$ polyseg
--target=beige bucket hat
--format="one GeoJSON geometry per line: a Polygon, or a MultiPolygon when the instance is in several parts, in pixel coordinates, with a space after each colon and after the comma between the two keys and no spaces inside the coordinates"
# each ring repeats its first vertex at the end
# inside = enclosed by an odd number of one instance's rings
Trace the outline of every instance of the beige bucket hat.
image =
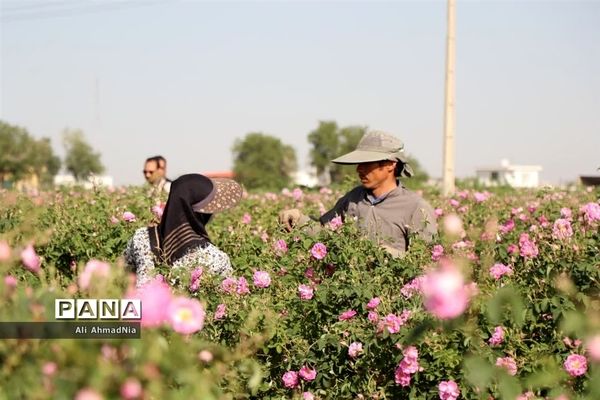
{"type": "Polygon", "coordinates": [[[404,152],[404,145],[402,141],[394,136],[386,132],[377,130],[371,130],[364,134],[357,146],[355,150],[332,160],[333,163],[342,164],[356,164],[386,160],[395,161],[400,161],[405,164],[404,170],[402,171],[402,175],[409,177],[413,175],[412,168],[407,164],[408,158],[404,152]]]}

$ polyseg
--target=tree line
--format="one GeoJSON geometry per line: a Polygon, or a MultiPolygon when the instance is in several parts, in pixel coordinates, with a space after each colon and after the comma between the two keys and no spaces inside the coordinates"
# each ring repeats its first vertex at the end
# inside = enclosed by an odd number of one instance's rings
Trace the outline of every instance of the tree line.
{"type": "Polygon", "coordinates": [[[65,150],[65,157],[63,162],[54,152],[49,138],[36,139],[24,128],[0,121],[0,172],[0,187],[12,186],[15,182],[35,176],[43,186],[47,186],[53,183],[53,178],[58,172],[63,164],[66,170],[72,174],[78,181],[86,178],[91,174],[99,174],[105,171],[101,159],[100,153],[96,152],[87,142],[82,131],[65,129],[62,139],[65,150]]]}
{"type": "MultiPolygon", "coordinates": [[[[79,181],[86,178],[90,175],[103,173],[105,169],[101,161],[101,155],[90,146],[81,130],[64,129],[62,139],[66,154],[63,161],[54,154],[49,138],[36,139],[24,128],[0,121],[0,186],[5,187],[18,181],[36,175],[42,185],[50,185],[62,165],[79,181]]],[[[244,138],[235,140],[232,148],[233,156],[233,171],[237,180],[249,189],[278,190],[294,184],[294,175],[298,167],[295,149],[290,145],[284,143],[277,137],[260,132],[250,132],[244,138]]],[[[346,179],[356,179],[355,166],[333,164],[330,160],[355,149],[361,138],[367,130],[367,126],[353,126],[341,127],[334,121],[320,121],[315,129],[308,133],[307,139],[310,145],[310,162],[322,182],[334,184],[343,183],[346,179]]],[[[415,174],[409,181],[413,187],[427,181],[428,175],[420,166],[417,160],[409,156],[410,162],[415,174]]]]}
{"type": "MultiPolygon", "coordinates": [[[[282,142],[279,138],[259,132],[248,133],[243,139],[236,140],[233,146],[233,171],[238,181],[250,189],[279,190],[293,184],[293,175],[297,168],[297,160],[294,148],[282,142]]],[[[368,128],[364,126],[357,126],[339,127],[335,121],[320,121],[317,127],[307,135],[310,146],[310,156],[311,164],[322,181],[333,184],[343,183],[348,178],[356,179],[355,166],[333,164],[330,160],[355,149],[358,143],[368,128]]],[[[415,158],[409,155],[409,162],[414,172],[414,176],[409,180],[412,187],[419,186],[430,178],[415,158]]]]}

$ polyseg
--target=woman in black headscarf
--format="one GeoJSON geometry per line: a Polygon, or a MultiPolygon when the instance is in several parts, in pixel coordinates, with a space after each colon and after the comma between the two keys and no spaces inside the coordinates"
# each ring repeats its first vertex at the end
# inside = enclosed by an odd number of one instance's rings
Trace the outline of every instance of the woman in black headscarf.
{"type": "Polygon", "coordinates": [[[186,174],[172,182],[168,199],[159,225],[138,229],[130,240],[124,254],[126,262],[135,269],[137,277],[137,287],[141,286],[150,279],[156,264],[164,264],[177,268],[194,268],[200,266],[207,268],[210,272],[226,276],[230,274],[232,269],[228,255],[211,243],[205,228],[213,213],[217,213],[233,207],[240,201],[242,194],[242,187],[231,179],[211,179],[199,174],[186,174]]]}

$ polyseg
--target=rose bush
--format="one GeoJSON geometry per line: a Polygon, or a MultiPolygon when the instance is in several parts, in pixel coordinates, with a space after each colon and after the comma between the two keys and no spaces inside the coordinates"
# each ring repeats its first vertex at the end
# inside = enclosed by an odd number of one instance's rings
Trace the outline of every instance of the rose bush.
{"type": "Polygon", "coordinates": [[[373,243],[362,238],[352,221],[325,226],[317,234],[300,231],[286,232],[276,224],[278,210],[297,206],[316,215],[331,205],[341,193],[325,189],[318,193],[296,190],[248,195],[240,207],[215,217],[207,229],[214,242],[231,256],[235,274],[227,279],[211,276],[201,264],[191,271],[174,271],[163,265],[156,270],[161,275],[138,294],[120,255],[134,229],[157,221],[156,205],[138,190],[49,192],[31,199],[5,191],[0,194],[0,273],[4,278],[0,288],[0,320],[5,321],[33,321],[54,320],[54,298],[113,298],[139,296],[145,305],[142,340],[0,340],[0,389],[7,398],[71,398],[89,393],[105,398],[304,398],[327,399],[366,398],[447,399],[596,398],[600,390],[597,337],[600,332],[600,251],[598,193],[584,191],[490,192],[460,191],[452,199],[426,194],[439,216],[440,236],[427,244],[411,238],[412,249],[404,258],[393,258],[373,243]]]}

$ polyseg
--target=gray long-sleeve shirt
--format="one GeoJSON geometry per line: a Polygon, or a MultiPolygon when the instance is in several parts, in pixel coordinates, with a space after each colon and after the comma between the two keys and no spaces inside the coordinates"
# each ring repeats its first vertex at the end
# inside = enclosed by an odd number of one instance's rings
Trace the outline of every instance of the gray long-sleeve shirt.
{"type": "Polygon", "coordinates": [[[402,252],[406,251],[409,245],[409,235],[415,232],[426,241],[430,241],[432,237],[437,231],[436,219],[432,207],[419,195],[400,186],[380,198],[374,199],[369,191],[362,186],[358,186],[339,199],[333,208],[321,216],[320,221],[323,225],[339,215],[344,219],[356,217],[359,228],[370,238],[379,245],[390,246],[402,252]]]}

